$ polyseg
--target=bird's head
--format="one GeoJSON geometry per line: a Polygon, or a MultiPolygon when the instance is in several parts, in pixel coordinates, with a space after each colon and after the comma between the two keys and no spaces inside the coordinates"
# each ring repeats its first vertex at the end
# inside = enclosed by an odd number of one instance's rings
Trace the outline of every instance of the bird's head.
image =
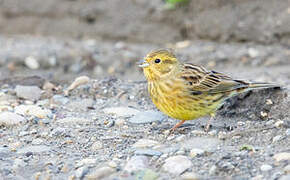
{"type": "Polygon", "coordinates": [[[163,78],[161,77],[165,77],[175,70],[179,63],[178,59],[176,57],[172,52],[168,50],[163,49],[161,50],[157,50],[150,53],[146,56],[144,60],[141,60],[139,67],[142,67],[145,75],[148,80],[157,80],[163,78]]]}

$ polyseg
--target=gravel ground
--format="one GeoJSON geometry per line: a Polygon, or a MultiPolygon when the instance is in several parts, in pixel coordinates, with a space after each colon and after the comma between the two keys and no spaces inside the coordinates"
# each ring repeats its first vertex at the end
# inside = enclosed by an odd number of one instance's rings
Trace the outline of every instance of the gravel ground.
{"type": "Polygon", "coordinates": [[[24,36],[8,37],[2,37],[0,56],[1,63],[0,120],[0,178],[5,179],[153,179],[223,179],[228,176],[237,179],[289,179],[290,145],[289,139],[290,133],[288,86],[290,79],[289,49],[278,45],[267,46],[252,44],[236,43],[230,44],[196,41],[185,41],[163,46],[175,47],[178,55],[182,60],[196,63],[225,72],[233,76],[258,81],[278,82],[285,89],[272,89],[250,92],[231,99],[219,110],[217,117],[212,123],[211,131],[206,133],[202,130],[207,121],[208,117],[186,123],[172,135],[167,137],[168,130],[178,121],[164,115],[155,108],[148,96],[143,74],[136,66],[136,61],[152,49],[160,47],[141,43],[130,44],[123,42],[100,42],[92,39],[80,41],[24,36]],[[116,57],[119,61],[112,61],[116,57]]]}

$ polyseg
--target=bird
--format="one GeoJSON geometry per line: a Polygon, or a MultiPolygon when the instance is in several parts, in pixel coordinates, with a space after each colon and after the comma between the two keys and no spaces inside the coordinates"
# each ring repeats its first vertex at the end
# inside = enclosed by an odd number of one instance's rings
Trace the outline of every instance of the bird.
{"type": "Polygon", "coordinates": [[[170,133],[174,131],[184,123],[184,121],[197,119],[201,117],[209,115],[210,117],[206,126],[205,127],[205,131],[209,131],[211,119],[214,119],[216,112],[224,103],[229,98],[244,92],[256,89],[279,87],[275,84],[255,82],[246,82],[248,81],[234,79],[228,75],[213,70],[209,70],[199,65],[188,63],[181,63],[172,50],[164,49],[157,49],[147,54],[144,59],[140,60],[139,65],[142,68],[148,84],[148,91],[153,102],[160,111],[172,118],[180,120],[174,127],[170,129],[170,133]]]}

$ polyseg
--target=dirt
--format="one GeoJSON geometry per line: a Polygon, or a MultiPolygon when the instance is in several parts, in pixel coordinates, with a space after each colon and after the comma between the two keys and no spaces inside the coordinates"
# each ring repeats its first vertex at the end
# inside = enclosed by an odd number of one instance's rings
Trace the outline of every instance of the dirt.
{"type": "MultiPolygon", "coordinates": [[[[137,179],[187,179],[234,179],[289,179],[290,154],[282,160],[277,160],[278,153],[290,153],[289,89],[290,77],[290,31],[289,0],[271,1],[241,1],[237,0],[229,1],[192,0],[187,4],[168,9],[163,1],[127,0],[98,1],[62,0],[39,1],[33,0],[0,0],[0,113],[12,112],[23,117],[25,121],[12,124],[0,118],[0,179],[137,179]],[[270,82],[278,84],[281,88],[252,91],[227,100],[211,123],[211,130],[207,134],[203,129],[209,117],[204,117],[197,120],[189,121],[171,136],[167,137],[167,131],[179,121],[166,117],[154,107],[148,95],[144,75],[136,63],[150,51],[159,48],[173,48],[180,60],[202,65],[207,68],[223,72],[236,78],[260,82],[270,82]],[[41,88],[41,98],[36,101],[22,98],[16,90],[16,85],[35,86],[41,88]],[[87,76],[91,79],[67,94],[66,89],[79,76],[87,76]],[[176,168],[165,169],[170,158],[183,155],[189,162],[174,162],[176,168]],[[137,117],[145,123],[137,123],[132,120],[137,117]],[[43,111],[31,110],[36,107],[41,107],[43,111]],[[41,117],[38,113],[49,113],[41,117]],[[180,168],[182,173],[173,171],[180,168]],[[24,111],[20,108],[29,108],[24,111]]],[[[21,118],[15,115],[14,119],[21,118]]]]}

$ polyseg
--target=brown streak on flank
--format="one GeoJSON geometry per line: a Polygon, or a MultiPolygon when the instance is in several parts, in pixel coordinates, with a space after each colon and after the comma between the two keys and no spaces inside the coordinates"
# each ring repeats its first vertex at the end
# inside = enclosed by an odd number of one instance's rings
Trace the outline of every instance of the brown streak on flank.
{"type": "Polygon", "coordinates": [[[197,95],[201,95],[203,93],[200,91],[192,91],[190,92],[192,96],[193,94],[194,96],[197,95]]]}

